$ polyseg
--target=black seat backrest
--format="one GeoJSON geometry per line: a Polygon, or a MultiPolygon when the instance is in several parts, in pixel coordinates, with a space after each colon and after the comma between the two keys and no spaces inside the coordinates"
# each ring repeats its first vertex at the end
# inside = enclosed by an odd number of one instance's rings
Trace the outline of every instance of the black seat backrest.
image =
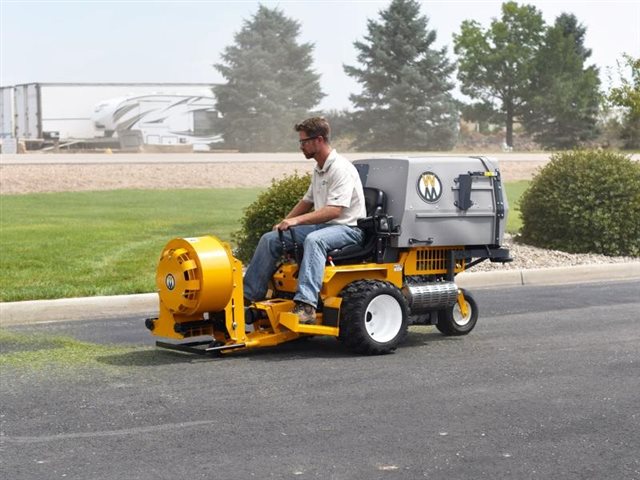
{"type": "Polygon", "coordinates": [[[373,217],[386,214],[386,197],[384,192],[376,188],[364,187],[364,193],[367,219],[359,219],[358,226],[364,230],[365,234],[363,245],[348,245],[344,247],[330,251],[328,255],[337,262],[343,262],[363,259],[371,256],[375,249],[377,239],[375,221],[373,217]]]}
{"type": "Polygon", "coordinates": [[[364,187],[364,195],[365,199],[366,213],[367,217],[369,217],[382,214],[386,212],[386,196],[384,192],[376,188],[368,187],[364,187]]]}

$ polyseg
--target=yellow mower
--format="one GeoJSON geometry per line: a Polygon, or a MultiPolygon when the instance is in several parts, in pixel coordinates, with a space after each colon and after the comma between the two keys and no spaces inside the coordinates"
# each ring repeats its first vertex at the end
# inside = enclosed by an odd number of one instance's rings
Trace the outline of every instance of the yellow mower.
{"type": "Polygon", "coordinates": [[[159,317],[145,320],[146,326],[155,335],[174,340],[156,342],[160,347],[200,354],[223,354],[238,350],[273,346],[305,336],[322,335],[338,337],[349,350],[364,354],[382,354],[394,351],[404,338],[410,323],[432,324],[445,335],[466,335],[475,327],[479,309],[471,294],[455,285],[455,276],[482,261],[511,262],[508,249],[501,247],[508,208],[497,163],[486,157],[395,157],[354,161],[363,183],[368,216],[357,223],[366,233],[364,244],[329,252],[319,299],[316,324],[300,324],[292,311],[301,246],[285,251],[282,263],[273,275],[267,298],[245,307],[243,297],[243,265],[233,254],[229,245],[212,236],[174,239],[167,244],[160,257],[156,278],[159,295],[159,317]]]}

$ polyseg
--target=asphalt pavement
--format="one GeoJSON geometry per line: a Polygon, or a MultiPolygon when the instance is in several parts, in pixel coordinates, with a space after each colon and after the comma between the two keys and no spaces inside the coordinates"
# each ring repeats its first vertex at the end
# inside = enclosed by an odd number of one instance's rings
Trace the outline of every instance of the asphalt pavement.
{"type": "Polygon", "coordinates": [[[2,472],[7,479],[173,479],[180,478],[237,479],[265,478],[374,479],[402,478],[411,479],[640,479],[640,402],[640,327],[640,280],[549,286],[517,286],[474,290],[481,314],[476,329],[464,338],[444,337],[428,326],[411,327],[407,342],[390,356],[366,357],[349,354],[334,339],[320,338],[211,359],[152,349],[152,337],[143,337],[142,319],[124,318],[14,326],[14,330],[71,334],[86,340],[133,344],[131,352],[100,357],[105,369],[5,372],[2,391],[2,472]]]}

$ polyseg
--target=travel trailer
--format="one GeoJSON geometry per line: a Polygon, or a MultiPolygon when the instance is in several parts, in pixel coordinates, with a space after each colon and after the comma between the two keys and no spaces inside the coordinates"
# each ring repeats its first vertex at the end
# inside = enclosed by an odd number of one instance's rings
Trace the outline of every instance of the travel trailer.
{"type": "Polygon", "coordinates": [[[103,144],[134,140],[141,143],[172,145],[192,144],[195,150],[206,150],[223,139],[216,130],[218,115],[214,108],[213,85],[200,83],[30,83],[18,85],[0,87],[0,138],[24,141],[29,149],[37,149],[57,142],[62,146],[103,144]],[[122,135],[115,134],[119,127],[122,135]]]}
{"type": "Polygon", "coordinates": [[[143,95],[109,100],[97,104],[92,118],[96,132],[105,137],[118,136],[123,147],[135,147],[145,145],[192,145],[195,151],[209,151],[216,144],[221,144],[223,140],[219,130],[219,114],[215,109],[215,98],[204,96],[176,95],[143,95]]]}

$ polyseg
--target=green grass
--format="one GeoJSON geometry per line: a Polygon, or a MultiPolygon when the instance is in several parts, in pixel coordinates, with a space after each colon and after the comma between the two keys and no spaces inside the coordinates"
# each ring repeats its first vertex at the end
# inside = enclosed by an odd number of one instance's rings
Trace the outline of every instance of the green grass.
{"type": "MultiPolygon", "coordinates": [[[[253,201],[261,190],[255,189],[216,189],[212,190],[177,190],[161,191],[129,190],[0,196],[0,301],[10,301],[150,292],[154,290],[154,278],[159,254],[171,238],[213,234],[225,241],[230,241],[232,232],[238,230],[243,209],[253,201]]],[[[529,181],[506,183],[506,189],[510,207],[507,230],[516,234],[521,226],[517,202],[529,181]]]]}
{"type": "Polygon", "coordinates": [[[137,191],[131,190],[20,195],[0,197],[0,301],[8,301],[147,292],[154,290],[154,275],[159,254],[170,238],[214,234],[225,241],[230,241],[231,233],[238,228],[243,209],[253,201],[260,190],[254,189],[217,189],[210,190],[137,191]]]}
{"type": "Polygon", "coordinates": [[[83,342],[67,337],[38,334],[28,334],[12,332],[0,329],[0,373],[3,369],[26,368],[35,370],[52,367],[58,370],[80,367],[84,368],[91,366],[102,368],[109,365],[101,359],[130,355],[134,347],[108,346],[83,342]]]}
{"type": "Polygon", "coordinates": [[[83,378],[95,378],[90,372],[96,369],[100,370],[101,374],[119,375],[133,373],[137,367],[143,367],[173,364],[191,360],[178,353],[146,346],[124,345],[108,345],[85,342],[69,337],[40,332],[18,332],[0,328],[0,377],[17,376],[23,380],[33,378],[22,374],[27,371],[44,373],[49,379],[53,376],[73,374],[72,378],[76,380],[83,378]],[[83,372],[90,373],[89,377],[84,377],[83,372]]]}
{"type": "Polygon", "coordinates": [[[509,182],[505,184],[510,211],[507,220],[506,230],[510,233],[517,234],[522,227],[522,223],[520,215],[519,204],[520,198],[531,182],[527,180],[521,180],[523,181],[509,182]]]}

